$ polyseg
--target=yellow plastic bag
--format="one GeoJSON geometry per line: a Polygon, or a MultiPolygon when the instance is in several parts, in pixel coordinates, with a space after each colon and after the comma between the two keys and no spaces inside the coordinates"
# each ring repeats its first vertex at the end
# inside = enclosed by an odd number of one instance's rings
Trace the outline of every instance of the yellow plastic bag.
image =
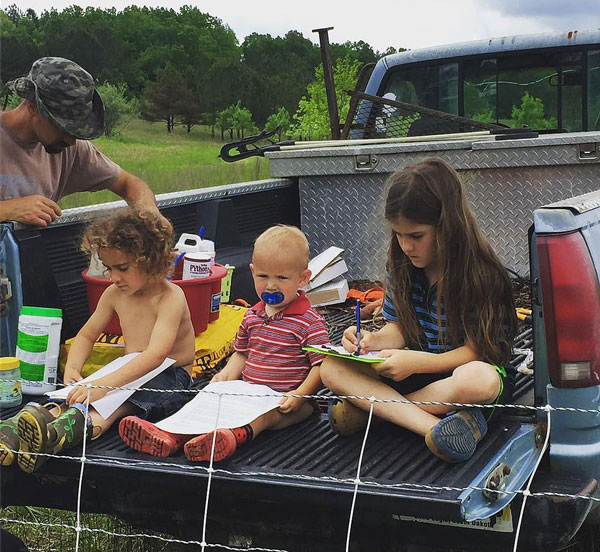
{"type": "MultiPolygon", "coordinates": [[[[219,320],[209,324],[207,330],[195,338],[195,358],[193,370],[194,379],[202,374],[210,375],[219,362],[233,352],[233,347],[238,328],[247,309],[236,305],[221,305],[219,320]]],[[[122,336],[101,334],[96,343],[82,370],[82,376],[87,377],[110,362],[124,354],[125,347],[122,336]]],[[[60,370],[63,374],[67,356],[73,339],[69,339],[61,347],[59,362],[60,370]]]]}
{"type": "Polygon", "coordinates": [[[211,375],[211,371],[216,367],[218,363],[232,353],[236,335],[244,315],[247,310],[246,308],[234,305],[221,305],[220,316],[217,321],[210,323],[206,331],[196,337],[195,344],[196,350],[193,371],[193,377],[196,378],[202,374],[211,375]]]}
{"type": "MultiPolygon", "coordinates": [[[[123,356],[125,348],[123,337],[117,335],[101,334],[94,346],[92,352],[88,358],[82,370],[82,376],[86,377],[92,374],[96,371],[117,358],[123,356]]],[[[61,347],[59,361],[59,367],[61,374],[64,372],[66,361],[71,344],[74,338],[67,340],[61,347]]]]}

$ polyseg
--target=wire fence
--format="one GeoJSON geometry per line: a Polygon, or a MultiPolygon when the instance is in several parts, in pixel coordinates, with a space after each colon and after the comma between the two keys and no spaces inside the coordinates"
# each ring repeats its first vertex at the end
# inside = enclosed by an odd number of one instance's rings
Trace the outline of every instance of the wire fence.
{"type": "MultiPolygon", "coordinates": [[[[438,401],[412,401],[405,399],[381,399],[356,395],[330,395],[330,399],[364,400],[369,402],[368,419],[357,461],[355,478],[341,478],[333,476],[314,476],[302,474],[276,474],[272,472],[250,471],[241,472],[214,467],[215,442],[213,438],[209,466],[171,464],[179,470],[203,472],[208,477],[202,517],[202,540],[186,540],[144,532],[140,533],[118,532],[86,526],[82,522],[81,495],[86,466],[90,459],[86,457],[87,426],[84,430],[84,437],[81,455],[77,456],[62,454],[58,457],[65,461],[80,462],[75,525],[14,519],[7,517],[0,518],[3,523],[63,529],[73,531],[76,539],[74,551],[79,552],[81,533],[100,533],[124,539],[141,538],[175,544],[199,546],[201,550],[210,549],[237,550],[252,550],[268,552],[292,552],[276,548],[248,547],[240,548],[226,544],[207,541],[207,533],[212,483],[215,476],[244,477],[279,477],[288,482],[294,480],[319,483],[328,482],[352,487],[352,499],[350,503],[345,546],[346,552],[351,549],[353,523],[357,497],[362,489],[405,489],[435,491],[462,491],[491,492],[501,496],[522,496],[522,504],[516,528],[513,551],[517,551],[526,504],[529,498],[585,500],[595,503],[600,502],[599,497],[553,492],[531,492],[530,487],[544,454],[548,448],[553,413],[572,412],[598,415],[600,409],[594,408],[555,407],[551,405],[537,406],[514,404],[487,405],[438,401]],[[496,408],[524,410],[543,414],[547,424],[544,442],[539,451],[534,469],[524,488],[510,491],[482,486],[468,486],[460,487],[432,485],[404,482],[385,483],[361,479],[361,470],[374,415],[374,406],[378,403],[394,403],[424,405],[440,405],[452,408],[478,408],[483,409],[496,408]]],[[[93,458],[95,464],[101,463],[110,466],[134,466],[139,468],[168,467],[169,462],[140,459],[126,461],[112,458],[93,458]]],[[[218,429],[221,412],[221,401],[224,396],[266,397],[264,393],[254,394],[205,390],[182,390],[178,392],[214,394],[219,397],[214,429],[218,429]]],[[[126,386],[97,386],[87,383],[88,396],[93,387],[132,390],[126,386]]],[[[319,395],[294,395],[307,399],[323,398],[319,395]]],[[[147,388],[135,388],[155,392],[174,392],[147,388]]],[[[55,456],[51,454],[27,452],[31,455],[55,456]]],[[[15,454],[24,454],[19,450],[14,450],[15,454]]]]}

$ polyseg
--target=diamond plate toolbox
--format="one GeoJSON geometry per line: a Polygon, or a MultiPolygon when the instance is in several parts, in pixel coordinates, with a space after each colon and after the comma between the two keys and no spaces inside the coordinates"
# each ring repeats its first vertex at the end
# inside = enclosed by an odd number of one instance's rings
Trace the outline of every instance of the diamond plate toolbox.
{"type": "Polygon", "coordinates": [[[386,246],[390,235],[382,218],[387,176],[393,172],[432,156],[442,158],[458,171],[471,206],[483,232],[506,266],[523,276],[528,276],[528,230],[533,221],[532,213],[536,208],[592,191],[600,189],[600,132],[543,135],[531,139],[495,141],[488,139],[394,144],[356,145],[269,153],[272,178],[298,177],[302,227],[308,236],[313,255],[333,245],[344,247],[349,279],[383,280],[384,276],[386,246]]]}

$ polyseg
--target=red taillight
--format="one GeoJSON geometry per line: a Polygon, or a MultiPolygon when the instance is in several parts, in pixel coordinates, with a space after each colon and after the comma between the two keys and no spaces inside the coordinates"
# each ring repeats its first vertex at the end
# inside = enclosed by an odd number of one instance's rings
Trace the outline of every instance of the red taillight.
{"type": "Polygon", "coordinates": [[[557,387],[588,387],[600,384],[600,293],[598,280],[589,251],[582,235],[578,231],[569,234],[549,235],[538,235],[536,241],[539,264],[547,348],[548,370],[552,384],[557,387]]]}

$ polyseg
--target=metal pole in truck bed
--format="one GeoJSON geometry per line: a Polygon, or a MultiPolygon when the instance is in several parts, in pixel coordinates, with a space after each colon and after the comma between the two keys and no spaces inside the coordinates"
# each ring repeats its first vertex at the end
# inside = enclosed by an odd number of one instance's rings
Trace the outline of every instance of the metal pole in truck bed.
{"type": "Polygon", "coordinates": [[[298,150],[319,148],[384,144],[407,143],[421,142],[440,141],[463,140],[474,139],[478,140],[483,139],[496,139],[489,130],[460,133],[427,135],[422,136],[406,137],[371,139],[335,140],[313,141],[306,141],[291,143],[279,146],[279,151],[298,150]]]}
{"type": "Polygon", "coordinates": [[[333,29],[333,27],[314,29],[313,32],[318,32],[319,36],[320,46],[322,58],[323,70],[330,122],[332,139],[336,140],[340,139],[340,128],[337,101],[333,73],[332,63],[328,35],[328,31],[333,29]]]}

